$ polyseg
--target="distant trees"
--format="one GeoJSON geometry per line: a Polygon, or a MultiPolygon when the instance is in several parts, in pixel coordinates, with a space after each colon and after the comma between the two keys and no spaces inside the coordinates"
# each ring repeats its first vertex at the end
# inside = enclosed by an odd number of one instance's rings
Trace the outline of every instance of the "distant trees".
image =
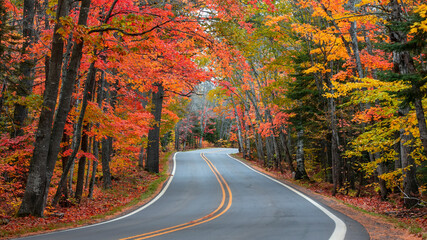
{"type": "Polygon", "coordinates": [[[188,104],[185,116],[177,123],[175,133],[176,142],[175,147],[178,150],[184,150],[194,148],[202,148],[204,140],[205,141],[218,146],[222,146],[221,144],[230,143],[228,140],[233,126],[236,127],[230,119],[226,111],[227,107],[226,106],[227,102],[217,101],[215,94],[215,86],[211,81],[207,81],[201,83],[195,87],[194,94],[192,95],[188,104]],[[222,105],[223,110],[219,111],[214,111],[215,106],[217,109],[222,105]]]}

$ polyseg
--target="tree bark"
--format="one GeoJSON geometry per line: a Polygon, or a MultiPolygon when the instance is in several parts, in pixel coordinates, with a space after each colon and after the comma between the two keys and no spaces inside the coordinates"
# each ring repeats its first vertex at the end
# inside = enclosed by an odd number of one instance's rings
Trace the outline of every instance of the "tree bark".
{"type": "MultiPolygon", "coordinates": [[[[92,165],[92,170],[91,177],[89,185],[89,189],[88,198],[91,199],[93,198],[93,191],[95,183],[96,177],[96,172],[98,164],[98,161],[94,161],[92,165]]],[[[95,158],[98,159],[99,159],[99,143],[94,137],[93,148],[93,153],[95,158]]]]}
{"type": "Polygon", "coordinates": [[[56,16],[57,22],[54,27],[49,70],[45,84],[45,89],[41,113],[39,118],[39,122],[36,134],[36,139],[34,145],[33,155],[30,164],[30,168],[24,195],[21,205],[18,212],[18,216],[24,216],[31,215],[41,217],[46,206],[47,194],[47,190],[49,187],[47,176],[47,157],[49,149],[53,117],[55,107],[57,100],[57,96],[62,62],[64,42],[58,31],[62,26],[59,18],[64,17],[68,14],[68,0],[59,0],[56,16]]]}
{"type": "MultiPolygon", "coordinates": [[[[386,173],[386,167],[384,163],[382,162],[380,163],[378,163],[377,166],[376,170],[377,174],[376,178],[377,178],[379,186],[380,186],[380,195],[382,200],[386,200],[389,192],[384,179],[380,178],[381,175],[386,173]]],[[[375,154],[370,153],[370,158],[371,162],[374,161],[375,161],[380,158],[380,154],[378,153],[373,153],[375,154]]]]}
{"type": "Polygon", "coordinates": [[[297,146],[296,157],[297,167],[294,178],[297,180],[302,179],[308,179],[308,177],[307,173],[305,169],[304,149],[303,136],[304,132],[303,130],[299,130],[297,134],[297,146]]]}
{"type": "MultiPolygon", "coordinates": [[[[333,191],[334,196],[337,192],[338,188],[341,187],[342,166],[339,154],[339,139],[337,126],[336,113],[336,109],[335,102],[333,98],[329,98],[328,101],[329,116],[330,120],[331,138],[331,153],[332,169],[333,191]]],[[[332,89],[332,85],[329,79],[327,77],[326,81],[329,88],[332,89]]]]}
{"type": "MultiPolygon", "coordinates": [[[[246,142],[245,147],[245,153],[246,159],[251,160],[252,156],[251,155],[251,142],[249,136],[250,127],[246,120],[244,119],[243,119],[245,126],[245,138],[246,142]]],[[[250,108],[249,104],[246,104],[245,109],[245,114],[248,119],[249,119],[249,108],[250,108]]]]}
{"type": "MultiPolygon", "coordinates": [[[[265,159],[263,145],[263,141],[261,135],[258,131],[253,125],[254,133],[256,139],[256,143],[258,158],[259,160],[264,162],[264,164],[266,160],[265,159]]],[[[260,114],[257,102],[253,95],[254,95],[253,88],[250,93],[248,90],[247,94],[247,98],[251,101],[255,111],[256,119],[258,122],[258,123],[254,125],[259,125],[259,124],[262,120],[261,114],[260,114]]]]}
{"type": "Polygon", "coordinates": [[[410,145],[410,141],[414,138],[410,133],[405,133],[405,131],[401,129],[401,140],[400,144],[401,148],[401,162],[404,176],[403,181],[404,205],[405,207],[410,208],[417,204],[419,195],[418,186],[416,178],[416,172],[415,163],[413,157],[410,155],[414,148],[410,145]]]}
{"type": "MultiPolygon", "coordinates": [[[[93,147],[93,151],[94,157],[98,160],[93,162],[91,178],[90,180],[88,198],[91,199],[93,198],[93,191],[95,183],[96,177],[96,172],[99,160],[99,141],[95,138],[94,137],[93,147]]],[[[101,71],[101,76],[99,82],[98,80],[97,89],[97,96],[96,100],[100,109],[102,108],[103,95],[104,79],[105,75],[104,71],[101,71]]],[[[99,126],[99,122],[95,125],[99,126]]]]}
{"type": "Polygon", "coordinates": [[[103,138],[101,142],[102,150],[102,162],[103,182],[103,187],[104,189],[108,189],[112,187],[112,182],[111,177],[110,166],[109,164],[111,160],[111,151],[109,141],[110,136],[106,138],[103,138]]]}
{"type": "Polygon", "coordinates": [[[289,169],[292,173],[296,171],[292,163],[292,157],[289,150],[287,138],[284,132],[283,133],[284,129],[281,129],[279,135],[280,140],[281,144],[282,148],[283,146],[285,160],[287,163],[289,167],[289,169]]]}
{"type": "Polygon", "coordinates": [[[145,169],[150,172],[159,173],[159,155],[160,133],[160,127],[162,107],[164,95],[164,90],[163,86],[160,82],[157,86],[157,92],[152,92],[152,101],[153,107],[151,110],[151,112],[154,117],[154,123],[152,127],[149,131],[148,137],[147,156],[146,160],[145,169]]]}
{"type": "Polygon", "coordinates": [[[240,119],[237,111],[237,107],[236,105],[233,97],[231,97],[231,100],[233,105],[234,113],[236,121],[238,138],[239,149],[239,153],[242,153],[243,151],[242,130],[241,132],[241,130],[240,119]]]}
{"type": "MultiPolygon", "coordinates": [[[[144,149],[145,149],[143,145],[140,149],[140,152],[138,158],[138,167],[142,169],[143,169],[144,157],[144,149]]],[[[179,151],[178,148],[177,151],[179,151]]]]}
{"type": "MultiPolygon", "coordinates": [[[[84,184],[85,175],[86,163],[86,158],[85,156],[81,156],[78,163],[77,181],[75,194],[75,198],[76,198],[79,203],[81,199],[83,194],[84,184]]],[[[82,135],[83,133],[81,144],[81,149],[84,153],[89,152],[89,138],[85,131],[85,128],[87,132],[89,129],[88,125],[85,125],[84,129],[82,135]]]]}
{"type": "MultiPolygon", "coordinates": [[[[35,4],[35,0],[24,0],[23,11],[23,37],[24,41],[22,46],[21,55],[27,54],[27,49],[33,44],[35,36],[34,31],[35,4]]],[[[20,63],[20,71],[23,77],[18,86],[16,90],[17,96],[23,98],[28,96],[31,94],[33,82],[33,78],[32,74],[34,66],[34,59],[30,58],[25,60],[20,63]]],[[[28,114],[27,106],[17,103],[14,110],[14,117],[13,121],[15,126],[15,132],[13,132],[12,137],[21,136],[24,134],[23,128],[28,114]]]]}
{"type": "MultiPolygon", "coordinates": [[[[87,167],[85,181],[84,188],[87,189],[88,189],[90,176],[91,170],[90,172],[91,166],[91,161],[87,161],[87,167]]],[[[92,149],[92,147],[93,141],[91,137],[89,140],[89,142],[88,149],[92,149]]]]}
{"type": "MultiPolygon", "coordinates": [[[[62,153],[63,152],[67,151],[70,147],[68,143],[68,142],[70,138],[67,134],[63,134],[62,141],[62,142],[64,145],[62,149],[62,153]]],[[[64,198],[64,199],[68,199],[68,189],[67,184],[65,184],[61,187],[63,187],[62,191],[64,198]]],[[[61,157],[62,167],[63,172],[67,163],[68,158],[66,156],[63,156],[61,157]]]]}
{"type": "MultiPolygon", "coordinates": [[[[65,77],[62,82],[58,105],[55,116],[49,148],[47,160],[48,164],[48,175],[49,183],[53,173],[57,157],[60,150],[60,142],[57,140],[60,139],[63,134],[66,121],[69,112],[71,108],[71,104],[72,94],[74,90],[74,86],[76,81],[78,69],[80,65],[84,40],[80,39],[79,41],[74,41],[72,53],[71,57],[65,77]]],[[[80,10],[78,23],[81,27],[87,25],[87,22],[91,0],[83,0],[80,10]]]]}
{"type": "MultiPolygon", "coordinates": [[[[82,129],[83,121],[89,98],[89,91],[93,89],[94,81],[95,83],[95,77],[96,69],[93,61],[90,66],[83,94],[83,99],[81,104],[81,108],[76,126],[75,126],[73,138],[72,143],[72,148],[73,150],[69,158],[65,169],[61,176],[60,182],[59,182],[58,186],[62,186],[65,182],[67,176],[72,164],[74,163],[75,156],[76,156],[80,145],[82,134],[82,129]]],[[[57,205],[59,198],[61,194],[61,187],[58,187],[52,203],[53,206],[57,205]]]]}

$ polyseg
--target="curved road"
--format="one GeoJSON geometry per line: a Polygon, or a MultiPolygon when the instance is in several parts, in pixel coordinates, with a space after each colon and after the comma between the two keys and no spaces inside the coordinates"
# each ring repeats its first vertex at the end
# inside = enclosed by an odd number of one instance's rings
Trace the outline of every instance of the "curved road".
{"type": "Polygon", "coordinates": [[[356,240],[369,239],[369,235],[359,223],[344,215],[320,204],[277,181],[254,170],[237,160],[227,155],[237,151],[233,149],[206,149],[188,152],[179,152],[174,157],[175,166],[170,179],[160,194],[152,201],[141,208],[127,215],[103,223],[62,231],[28,237],[23,239],[41,240],[96,239],[106,240],[111,239],[119,240],[154,239],[186,240],[203,239],[261,239],[265,240],[274,239],[293,239],[297,240],[308,239],[352,239],[356,240]]]}

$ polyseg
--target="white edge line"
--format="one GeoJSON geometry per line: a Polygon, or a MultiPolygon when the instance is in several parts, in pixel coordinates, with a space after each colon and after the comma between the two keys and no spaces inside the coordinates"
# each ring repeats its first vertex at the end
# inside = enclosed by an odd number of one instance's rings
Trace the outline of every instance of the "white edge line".
{"type": "Polygon", "coordinates": [[[346,225],[343,221],[328,210],[307,196],[295,189],[263,173],[258,171],[239,160],[227,154],[229,157],[235,160],[248,168],[253,171],[279,184],[285,187],[294,192],[308,201],[323,212],[335,222],[335,228],[332,234],[329,239],[332,240],[344,240],[345,238],[346,233],[347,229],[346,225]]]}
{"type": "Polygon", "coordinates": [[[154,203],[163,196],[172,181],[175,174],[176,166],[176,155],[180,152],[176,152],[173,157],[173,169],[169,178],[169,179],[166,184],[158,195],[150,201],[134,211],[120,217],[115,218],[107,221],[102,222],[84,226],[68,229],[57,231],[29,236],[24,238],[38,237],[38,236],[54,234],[61,232],[65,232],[83,229],[101,225],[117,221],[133,215],[145,209],[154,203]]]}

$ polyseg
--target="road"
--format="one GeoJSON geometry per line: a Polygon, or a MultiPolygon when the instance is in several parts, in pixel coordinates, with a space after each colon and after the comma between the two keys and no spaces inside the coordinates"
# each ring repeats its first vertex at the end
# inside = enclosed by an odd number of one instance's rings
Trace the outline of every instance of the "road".
{"type": "Polygon", "coordinates": [[[171,240],[228,239],[260,239],[264,240],[277,239],[289,239],[293,240],[312,239],[347,239],[356,240],[369,239],[368,233],[359,223],[344,215],[320,204],[289,187],[252,169],[227,154],[236,153],[236,149],[205,149],[194,151],[177,153],[174,157],[174,169],[171,177],[160,194],[150,202],[141,208],[127,215],[103,223],[62,231],[28,237],[22,239],[41,240],[97,239],[106,240],[112,239],[116,240],[157,239],[171,240]]]}

